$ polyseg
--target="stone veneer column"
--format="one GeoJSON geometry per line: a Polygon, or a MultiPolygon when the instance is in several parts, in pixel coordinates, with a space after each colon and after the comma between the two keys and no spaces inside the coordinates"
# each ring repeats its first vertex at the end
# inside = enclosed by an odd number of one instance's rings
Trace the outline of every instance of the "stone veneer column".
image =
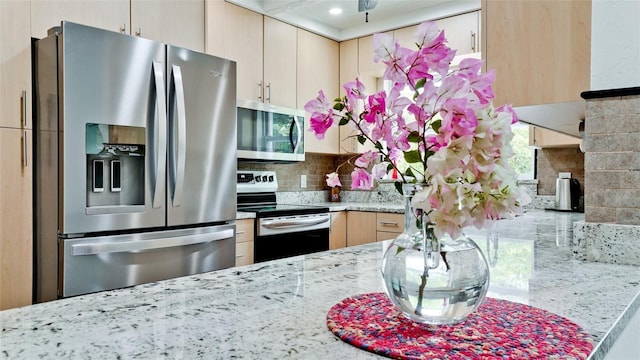
{"type": "Polygon", "coordinates": [[[584,189],[585,221],[577,223],[574,232],[574,253],[577,258],[601,262],[640,265],[640,87],[631,88],[584,92],[581,96],[586,100],[585,121],[585,134],[583,146],[585,151],[585,178],[584,189]]]}

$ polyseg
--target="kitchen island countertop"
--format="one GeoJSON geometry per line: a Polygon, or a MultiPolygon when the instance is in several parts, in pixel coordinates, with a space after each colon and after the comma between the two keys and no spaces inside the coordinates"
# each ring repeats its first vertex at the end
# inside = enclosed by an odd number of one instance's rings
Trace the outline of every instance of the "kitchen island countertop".
{"type": "MultiPolygon", "coordinates": [[[[222,270],[123,289],[92,294],[14,309],[0,312],[0,359],[67,359],[72,358],[95,359],[225,359],[229,358],[262,359],[296,358],[303,359],[367,359],[380,357],[339,341],[326,327],[326,315],[331,306],[348,296],[382,290],[379,270],[381,257],[388,242],[382,242],[222,270]]],[[[488,231],[467,231],[487,254],[491,265],[491,286],[488,296],[520,302],[556,313],[577,323],[593,336],[596,344],[592,359],[602,359],[625,323],[638,306],[635,296],[640,290],[639,268],[632,266],[583,262],[572,258],[570,241],[573,221],[584,219],[583,214],[542,211],[531,211],[513,220],[502,220],[496,223],[491,233],[498,241],[489,241],[488,231]]]]}

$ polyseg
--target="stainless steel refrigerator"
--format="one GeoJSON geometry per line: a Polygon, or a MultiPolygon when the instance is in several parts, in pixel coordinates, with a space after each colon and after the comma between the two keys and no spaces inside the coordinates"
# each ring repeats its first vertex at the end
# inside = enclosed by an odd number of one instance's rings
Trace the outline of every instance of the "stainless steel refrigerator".
{"type": "Polygon", "coordinates": [[[33,57],[36,125],[34,181],[35,201],[34,301],[38,302],[203,272],[233,266],[235,262],[236,168],[236,62],[145,39],[63,21],[61,26],[51,30],[47,37],[34,42],[33,57]]]}

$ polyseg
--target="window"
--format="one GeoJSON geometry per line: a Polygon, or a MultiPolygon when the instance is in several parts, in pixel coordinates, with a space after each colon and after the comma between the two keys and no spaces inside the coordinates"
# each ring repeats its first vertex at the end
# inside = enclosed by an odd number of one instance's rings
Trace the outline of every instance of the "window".
{"type": "Polygon", "coordinates": [[[518,175],[519,180],[535,179],[535,149],[529,146],[529,125],[520,123],[511,126],[514,133],[514,137],[511,144],[513,149],[514,155],[509,161],[512,168],[518,175]]]}

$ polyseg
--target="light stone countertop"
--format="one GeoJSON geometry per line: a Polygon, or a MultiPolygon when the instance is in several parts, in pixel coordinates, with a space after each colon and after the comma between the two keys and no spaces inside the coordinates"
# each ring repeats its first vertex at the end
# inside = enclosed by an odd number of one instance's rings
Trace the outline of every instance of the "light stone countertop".
{"type": "MultiPolygon", "coordinates": [[[[306,359],[372,359],[380,357],[339,341],[326,327],[326,313],[332,306],[347,296],[383,290],[379,272],[381,258],[388,241],[262,263],[45,303],[0,312],[0,359],[177,359],[279,359],[283,358],[306,359]]],[[[638,306],[633,300],[640,289],[639,267],[583,262],[573,258],[571,248],[572,222],[584,218],[583,214],[542,211],[530,211],[516,219],[498,221],[492,232],[499,237],[497,251],[491,242],[487,248],[487,231],[467,231],[491,257],[491,285],[488,296],[520,302],[544,309],[568,318],[577,323],[594,336],[597,347],[591,358],[601,360],[622,327],[638,306]]]]}

